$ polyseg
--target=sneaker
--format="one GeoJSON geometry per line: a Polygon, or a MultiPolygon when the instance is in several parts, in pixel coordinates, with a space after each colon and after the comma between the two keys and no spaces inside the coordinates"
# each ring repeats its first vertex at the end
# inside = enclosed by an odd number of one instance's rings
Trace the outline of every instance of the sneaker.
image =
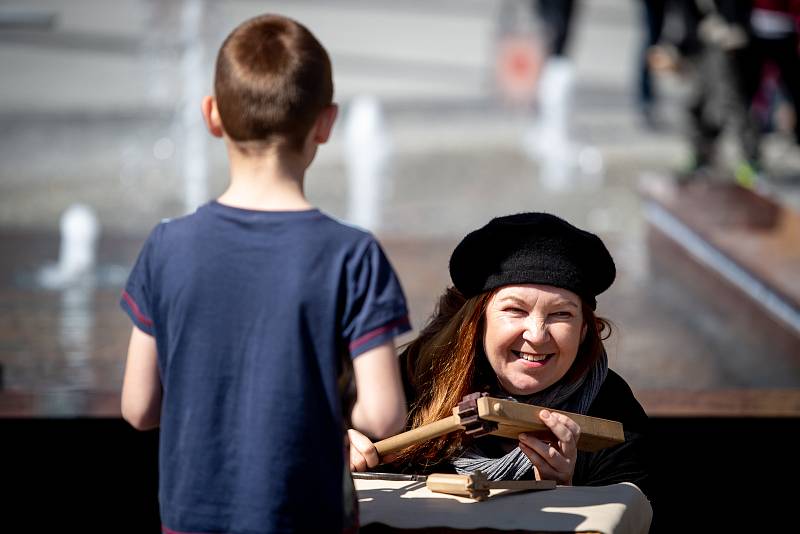
{"type": "Polygon", "coordinates": [[[674,172],[675,181],[680,185],[684,185],[692,182],[701,181],[707,181],[713,176],[713,170],[710,163],[700,161],[699,158],[693,157],[685,167],[674,172]]]}
{"type": "Polygon", "coordinates": [[[734,170],[734,176],[736,181],[739,185],[748,189],[754,189],[759,180],[761,172],[760,166],[757,162],[745,160],[738,164],[734,170]]]}

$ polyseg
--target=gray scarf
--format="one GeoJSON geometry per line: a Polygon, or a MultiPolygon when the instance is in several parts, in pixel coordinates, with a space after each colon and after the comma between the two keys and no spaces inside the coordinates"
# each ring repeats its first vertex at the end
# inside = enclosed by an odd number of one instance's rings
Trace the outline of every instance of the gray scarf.
{"type": "MultiPolygon", "coordinates": [[[[596,397],[607,375],[608,369],[608,359],[604,350],[602,355],[591,369],[577,381],[569,384],[559,382],[542,391],[529,396],[512,396],[498,387],[499,393],[494,395],[525,403],[581,414],[585,414],[596,397]]],[[[459,455],[449,460],[458,474],[467,474],[479,470],[491,480],[521,480],[532,468],[532,463],[519,447],[499,458],[489,458],[480,446],[480,440],[478,440],[459,455]]]]}

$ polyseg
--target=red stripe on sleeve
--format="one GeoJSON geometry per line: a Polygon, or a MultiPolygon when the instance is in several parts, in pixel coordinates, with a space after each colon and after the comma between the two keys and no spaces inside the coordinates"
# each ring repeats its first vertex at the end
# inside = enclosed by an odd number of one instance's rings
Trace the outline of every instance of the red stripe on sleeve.
{"type": "Polygon", "coordinates": [[[352,351],[378,336],[394,328],[408,323],[408,317],[406,315],[400,319],[390,322],[363,335],[350,343],[349,348],[352,351]]]}
{"type": "Polygon", "coordinates": [[[135,317],[146,326],[151,327],[153,326],[153,321],[142,314],[138,306],[134,300],[127,292],[123,290],[122,295],[128,305],[131,309],[135,317]]]}

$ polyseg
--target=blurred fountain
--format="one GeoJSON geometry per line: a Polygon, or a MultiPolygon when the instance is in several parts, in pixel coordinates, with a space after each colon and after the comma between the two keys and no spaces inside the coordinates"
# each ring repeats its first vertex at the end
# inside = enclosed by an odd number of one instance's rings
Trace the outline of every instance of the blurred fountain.
{"type": "Polygon", "coordinates": [[[53,372],[58,372],[61,381],[57,387],[48,389],[45,399],[47,405],[39,408],[49,414],[81,414],[85,408],[86,397],[73,393],[107,386],[98,383],[93,362],[94,349],[93,345],[97,309],[96,292],[111,290],[118,295],[129,271],[126,267],[110,264],[98,265],[97,252],[101,229],[95,212],[87,205],[76,203],[64,210],[60,219],[60,237],[57,262],[48,264],[31,272],[16,273],[15,280],[17,286],[26,290],[39,291],[43,289],[52,292],[58,298],[57,326],[41,334],[42,339],[56,337],[60,351],[56,354],[42,355],[42,362],[53,372]]]}
{"type": "Polygon", "coordinates": [[[210,143],[200,109],[202,98],[213,91],[211,86],[213,65],[209,56],[209,43],[216,42],[219,32],[225,30],[218,14],[218,3],[205,0],[150,0],[142,4],[145,27],[140,53],[143,69],[147,76],[147,101],[150,106],[169,121],[158,125],[156,132],[148,132],[148,139],[140,145],[126,149],[126,166],[123,178],[126,183],[139,184],[141,175],[179,177],[180,183],[164,188],[164,194],[177,201],[185,213],[190,213],[209,199],[210,143]]]}
{"type": "Polygon", "coordinates": [[[90,283],[94,273],[96,257],[96,247],[100,232],[100,227],[95,213],[87,206],[83,204],[73,204],[62,215],[60,221],[60,243],[58,263],[54,265],[45,266],[39,273],[38,279],[41,286],[50,289],[59,289],[88,282],[90,283]]]}
{"type": "Polygon", "coordinates": [[[572,179],[575,169],[576,150],[568,136],[568,122],[574,84],[574,72],[569,60],[562,58],[549,58],[545,64],[540,81],[539,94],[539,115],[538,124],[525,136],[524,146],[530,156],[540,162],[540,180],[545,189],[553,191],[563,191],[573,188],[572,179]]]}
{"type": "Polygon", "coordinates": [[[579,148],[577,158],[577,165],[584,182],[593,188],[599,188],[603,185],[605,173],[605,161],[602,153],[597,147],[585,145],[579,148]]]}
{"type": "Polygon", "coordinates": [[[348,199],[346,220],[354,224],[374,232],[380,230],[382,217],[381,208],[388,187],[387,172],[391,156],[391,140],[387,131],[380,103],[374,96],[357,96],[351,101],[346,119],[344,151],[348,178],[348,199]]]}
{"type": "Polygon", "coordinates": [[[181,63],[183,103],[180,115],[180,123],[185,144],[182,150],[182,172],[184,180],[184,210],[188,213],[192,212],[200,205],[208,200],[208,135],[205,128],[200,110],[201,99],[210,91],[207,86],[209,78],[205,63],[205,48],[203,27],[205,19],[205,2],[201,0],[184,0],[181,16],[181,37],[184,47],[181,63]]]}
{"type": "Polygon", "coordinates": [[[61,304],[59,318],[58,337],[60,346],[63,353],[66,365],[66,371],[65,376],[71,389],[91,389],[94,385],[94,374],[91,361],[93,351],[92,342],[95,321],[94,304],[95,287],[75,285],[64,289],[61,293],[61,304]]]}
{"type": "Polygon", "coordinates": [[[596,188],[603,184],[604,163],[602,153],[594,147],[582,145],[571,139],[569,129],[575,83],[574,78],[574,68],[568,58],[552,57],[547,60],[541,76],[538,98],[539,117],[536,123],[526,133],[523,138],[523,149],[531,159],[539,162],[541,184],[547,190],[559,192],[574,189],[579,178],[596,188]]]}
{"type": "MultiPolygon", "coordinates": [[[[94,379],[90,360],[92,352],[91,345],[94,323],[93,301],[97,279],[96,274],[96,251],[100,228],[97,217],[91,208],[83,204],[72,204],[62,215],[60,221],[60,242],[58,264],[45,266],[38,272],[38,282],[43,288],[61,291],[58,327],[58,340],[66,361],[66,375],[69,379],[68,389],[84,389],[92,386],[94,379]]],[[[58,413],[60,409],[67,413],[74,413],[78,406],[68,405],[69,401],[61,400],[58,405],[50,408],[58,413]]]]}
{"type": "Polygon", "coordinates": [[[96,252],[101,231],[97,216],[88,205],[77,203],[68,207],[62,214],[60,220],[60,237],[57,263],[45,265],[33,273],[22,273],[16,279],[21,286],[41,288],[49,290],[66,290],[74,287],[87,288],[120,288],[127,276],[127,270],[124,266],[110,264],[98,266],[96,252]]]}

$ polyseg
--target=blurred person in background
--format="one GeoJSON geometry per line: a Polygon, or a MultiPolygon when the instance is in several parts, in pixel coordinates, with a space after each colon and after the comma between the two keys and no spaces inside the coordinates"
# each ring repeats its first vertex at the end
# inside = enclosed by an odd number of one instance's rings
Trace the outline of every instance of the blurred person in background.
{"type": "Polygon", "coordinates": [[[644,35],[640,53],[637,59],[637,72],[636,89],[637,107],[644,126],[650,129],[658,129],[661,127],[657,112],[658,93],[655,84],[653,69],[649,60],[649,51],[660,41],[664,24],[668,0],[642,0],[642,17],[644,24],[644,35]]]}
{"type": "MultiPolygon", "coordinates": [[[[655,63],[688,72],[692,88],[687,106],[689,122],[688,135],[691,151],[689,165],[677,174],[678,181],[684,182],[715,177],[726,164],[721,159],[720,142],[725,131],[731,128],[737,141],[738,158],[732,166],[733,177],[741,186],[754,187],[765,172],[762,149],[763,133],[773,122],[774,102],[783,97],[795,106],[800,96],[800,57],[798,53],[798,21],[800,17],[800,3],[796,0],[687,0],[678,4],[682,12],[683,32],[679,42],[670,43],[669,35],[649,51],[650,65],[655,63]],[[768,94],[770,68],[777,72],[781,90],[772,89],[772,94],[768,94]]],[[[793,124],[793,139],[800,143],[800,127],[795,117],[793,124]]]]}
{"type": "Polygon", "coordinates": [[[752,186],[760,169],[759,138],[758,126],[751,116],[746,77],[751,59],[749,23],[751,4],[750,0],[696,0],[688,8],[696,17],[697,25],[687,31],[696,31],[700,52],[694,57],[692,73],[692,89],[687,108],[689,116],[689,140],[692,153],[688,169],[678,174],[679,181],[686,182],[713,176],[718,162],[720,139],[728,126],[734,127],[742,155],[736,177],[744,185],[752,186]]]}
{"type": "Polygon", "coordinates": [[[800,122],[797,111],[800,104],[800,43],[798,39],[798,30],[800,26],[800,0],[754,0],[750,20],[751,35],[750,58],[744,78],[746,82],[746,98],[752,105],[759,92],[767,92],[766,79],[771,73],[776,71],[778,84],[772,87],[773,95],[765,95],[769,101],[764,116],[759,119],[759,123],[766,131],[772,122],[771,113],[775,110],[774,101],[779,100],[787,100],[791,105],[794,118],[792,133],[795,144],[800,144],[800,122]],[[767,71],[768,67],[772,67],[773,71],[767,71]],[[775,92],[780,92],[775,99],[775,92]]]}

